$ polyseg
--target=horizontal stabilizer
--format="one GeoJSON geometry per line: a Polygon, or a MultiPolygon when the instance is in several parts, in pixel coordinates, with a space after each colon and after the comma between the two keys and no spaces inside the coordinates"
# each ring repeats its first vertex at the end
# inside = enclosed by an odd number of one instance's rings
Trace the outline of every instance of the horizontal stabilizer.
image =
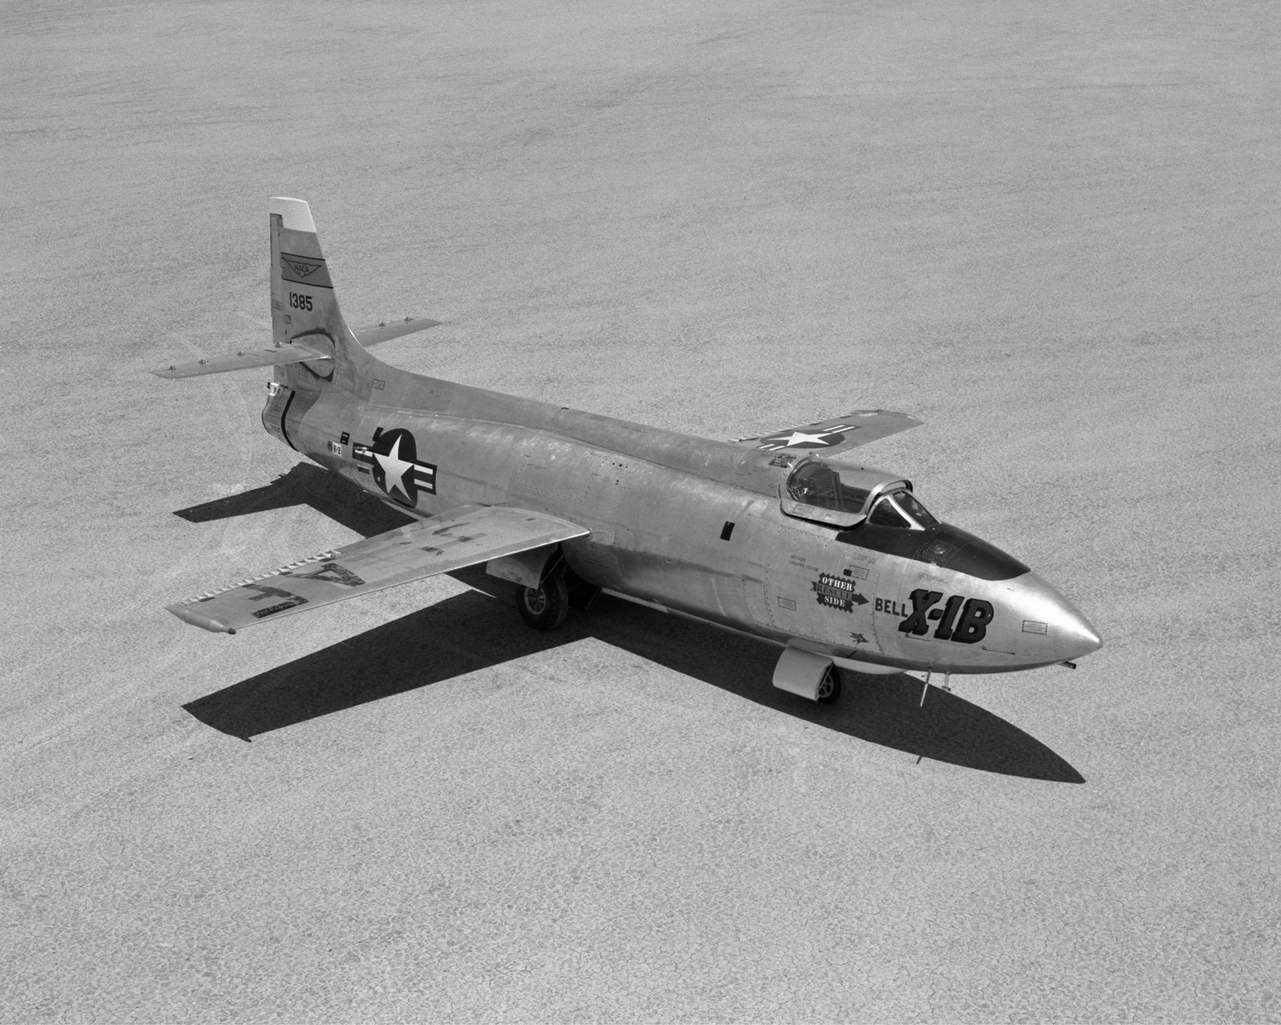
{"type": "Polygon", "coordinates": [[[288,345],[255,350],[246,350],[231,354],[206,358],[192,362],[153,369],[151,373],[161,378],[175,379],[222,373],[244,369],[311,361],[332,358],[300,347],[288,345]]]}
{"type": "Polygon", "coordinates": [[[473,506],[452,512],[444,517],[418,522],[311,557],[232,586],[166,606],[176,617],[210,631],[233,633],[242,628],[393,586],[451,571],[588,534],[586,529],[556,517],[518,508],[473,506]]]}
{"type": "MultiPolygon", "coordinates": [[[[330,354],[307,349],[305,339],[297,339],[292,343],[268,348],[248,350],[153,369],[151,373],[162,378],[175,379],[229,372],[238,370],[290,364],[331,358],[330,354]]],[[[364,329],[357,334],[358,341],[366,348],[415,332],[438,326],[443,322],[424,318],[406,318],[402,321],[386,322],[364,329]]]]}
{"type": "Polygon", "coordinates": [[[839,417],[791,428],[760,437],[739,439],[738,444],[765,451],[805,455],[825,456],[866,444],[922,424],[922,422],[905,414],[883,410],[865,410],[851,412],[839,417]]]}
{"type": "Polygon", "coordinates": [[[401,321],[385,322],[356,332],[356,336],[361,345],[367,348],[412,333],[440,325],[442,322],[425,318],[416,318],[408,317],[401,321]]]}

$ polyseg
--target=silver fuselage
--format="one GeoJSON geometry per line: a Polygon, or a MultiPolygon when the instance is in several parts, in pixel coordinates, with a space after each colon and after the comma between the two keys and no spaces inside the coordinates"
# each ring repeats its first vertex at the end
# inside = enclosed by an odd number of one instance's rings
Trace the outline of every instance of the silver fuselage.
{"type": "Polygon", "coordinates": [[[363,374],[335,382],[320,377],[305,363],[280,369],[262,420],[268,431],[301,453],[412,517],[427,518],[467,505],[513,505],[562,516],[590,530],[590,535],[562,544],[565,562],[586,582],[702,620],[866,665],[959,673],[1021,670],[1077,658],[1101,644],[1089,622],[1055,589],[1004,553],[945,524],[922,532],[861,525],[845,530],[783,513],[779,488],[788,471],[769,452],[680,434],[411,374],[368,357],[363,374]],[[367,455],[379,435],[408,431],[419,462],[431,465],[433,490],[386,491],[367,455]],[[959,630],[969,603],[988,603],[991,614],[959,630]]]}

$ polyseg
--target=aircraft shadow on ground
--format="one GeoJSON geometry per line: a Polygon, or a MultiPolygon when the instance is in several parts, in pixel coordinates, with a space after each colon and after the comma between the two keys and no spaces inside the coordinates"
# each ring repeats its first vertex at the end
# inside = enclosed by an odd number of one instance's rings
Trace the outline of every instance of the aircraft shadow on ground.
{"type": "Polygon", "coordinates": [[[398,512],[349,482],[312,464],[300,463],[270,483],[258,488],[175,511],[174,515],[194,523],[202,523],[306,504],[323,515],[367,537],[413,522],[412,518],[398,512]]]}
{"type": "MultiPolygon", "coordinates": [[[[1008,775],[1059,782],[1084,783],[1083,777],[1053,750],[1000,717],[933,686],[921,706],[922,682],[905,674],[880,677],[844,672],[844,695],[833,705],[817,705],[773,688],[771,679],[777,648],[603,595],[589,612],[573,612],[562,630],[543,634],[527,628],[515,610],[514,586],[488,576],[480,566],[450,574],[474,589],[183,705],[197,720],[242,740],[591,637],[766,707],[846,735],[936,761],[1008,775]]],[[[316,467],[300,464],[268,486],[175,512],[196,523],[304,504],[368,537],[411,521],[355,487],[316,467]]]]}

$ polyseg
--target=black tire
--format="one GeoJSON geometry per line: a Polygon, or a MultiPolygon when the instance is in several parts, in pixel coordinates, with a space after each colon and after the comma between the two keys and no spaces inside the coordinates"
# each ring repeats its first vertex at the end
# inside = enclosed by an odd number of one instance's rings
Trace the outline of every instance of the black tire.
{"type": "Polygon", "coordinates": [[[564,577],[559,573],[551,573],[538,588],[518,587],[517,596],[517,605],[522,617],[531,628],[544,631],[555,630],[564,623],[569,607],[569,597],[564,577]]]}
{"type": "Polygon", "coordinates": [[[840,698],[842,690],[842,678],[839,671],[835,665],[830,665],[820,684],[815,699],[820,703],[834,703],[840,698]]]}

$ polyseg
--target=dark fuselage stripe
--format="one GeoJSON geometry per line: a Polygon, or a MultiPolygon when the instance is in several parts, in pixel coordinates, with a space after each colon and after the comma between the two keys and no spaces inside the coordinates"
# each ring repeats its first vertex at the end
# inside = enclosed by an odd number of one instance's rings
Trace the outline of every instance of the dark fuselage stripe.
{"type": "Polygon", "coordinates": [[[287,432],[286,423],[287,414],[296,394],[296,390],[291,390],[290,396],[287,400],[281,416],[280,424],[282,436],[286,442],[293,450],[297,451],[289,437],[287,432]]]}

